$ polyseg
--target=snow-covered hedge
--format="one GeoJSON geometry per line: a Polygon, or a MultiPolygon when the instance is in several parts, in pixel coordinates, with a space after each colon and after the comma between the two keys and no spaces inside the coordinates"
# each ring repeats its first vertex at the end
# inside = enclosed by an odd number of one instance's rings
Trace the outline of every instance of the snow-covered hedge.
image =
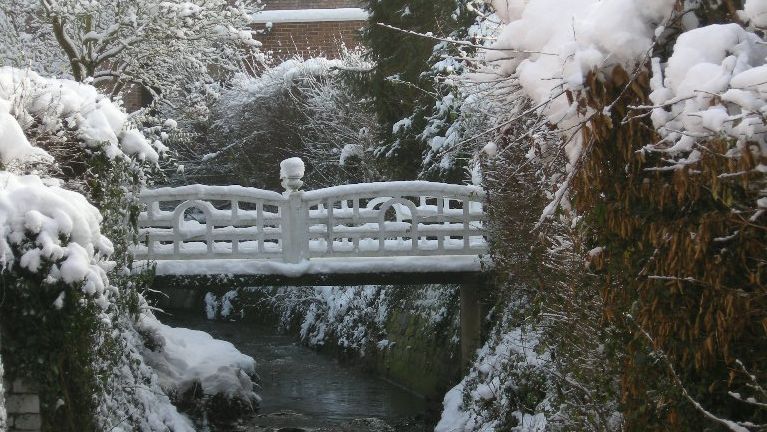
{"type": "MultiPolygon", "coordinates": [[[[527,407],[531,416],[544,415],[548,430],[697,429],[713,427],[742,431],[763,429],[763,410],[758,414],[742,402],[742,393],[765,378],[764,356],[754,355],[753,345],[764,345],[764,286],[759,265],[765,249],[767,123],[764,119],[767,102],[763,24],[767,4],[762,0],[739,2],[707,2],[672,0],[582,0],[566,2],[551,0],[493,1],[497,16],[481,18],[502,23],[492,46],[463,77],[466,86],[490,82],[498,91],[494,97],[509,108],[506,113],[490,112],[499,128],[486,134],[494,140],[481,157],[495,188],[490,191],[496,268],[532,292],[533,313],[508,327],[484,350],[464,384],[446,399],[445,424],[479,430],[536,430],[535,422],[526,425],[523,417],[504,419],[501,412],[514,413],[517,407],[495,391],[485,400],[479,383],[490,384],[495,376],[513,387],[519,378],[504,372],[482,372],[483,364],[521,329],[539,325],[539,348],[553,353],[543,372],[557,397],[548,400],[558,406],[527,407]],[[537,219],[527,226],[526,209],[534,209],[537,219]],[[524,238],[532,230],[538,239],[524,238]],[[736,15],[733,5],[744,5],[736,15]],[[738,307],[728,301],[739,297],[738,307]]],[[[505,371],[522,370],[531,360],[511,354],[505,371]]]]}
{"type": "MultiPolygon", "coordinates": [[[[5,172],[0,173],[0,272],[12,271],[18,269],[40,274],[46,284],[54,285],[62,281],[67,287],[82,284],[82,290],[105,311],[110,304],[109,297],[115,292],[109,288],[106,271],[111,270],[114,264],[104,259],[112,253],[112,243],[100,233],[101,214],[83,196],[51,184],[47,185],[37,176],[18,176],[5,172]]],[[[62,291],[55,304],[58,309],[62,307],[66,292],[62,291]]]]}
{"type": "Polygon", "coordinates": [[[32,71],[5,67],[0,69],[0,126],[0,139],[4,143],[0,150],[0,161],[7,167],[15,162],[34,160],[50,161],[50,154],[57,151],[55,137],[61,137],[66,130],[72,132],[81,144],[95,152],[102,151],[111,159],[132,157],[150,162],[157,162],[160,153],[167,149],[160,141],[149,142],[139,130],[131,124],[125,111],[92,86],[68,80],[43,77],[32,71]],[[37,137],[46,139],[38,141],[37,137]]]}
{"type": "Polygon", "coordinates": [[[343,51],[341,58],[331,59],[320,57],[305,59],[291,59],[265,70],[257,76],[243,75],[236,77],[228,88],[223,91],[212,112],[212,129],[207,139],[212,147],[203,154],[192,155],[188,158],[202,163],[198,166],[186,166],[186,173],[190,176],[225,163],[231,167],[228,181],[259,187],[273,188],[277,187],[274,169],[281,160],[299,155],[308,163],[306,183],[312,187],[328,186],[339,183],[369,181],[379,178],[369,160],[375,143],[376,121],[371,109],[371,101],[359,96],[350,82],[351,77],[371,67],[359,51],[343,51]]]}
{"type": "Polygon", "coordinates": [[[499,323],[499,327],[477,354],[477,358],[469,372],[462,381],[445,395],[442,416],[434,432],[465,431],[463,432],[513,430],[521,432],[535,432],[548,430],[547,414],[554,410],[550,399],[553,392],[549,385],[544,365],[548,360],[548,353],[538,353],[538,335],[533,329],[517,328],[509,330],[507,323],[499,323]]]}
{"type": "MultiPolygon", "coordinates": [[[[762,154],[767,150],[765,138],[767,131],[761,112],[767,101],[764,83],[767,79],[767,51],[762,37],[752,30],[735,23],[699,27],[694,14],[697,2],[682,2],[682,10],[677,0],[614,0],[604,1],[590,0],[562,3],[555,0],[534,0],[527,2],[494,2],[498,14],[505,23],[486,60],[495,74],[512,78],[539,113],[561,133],[568,159],[567,170],[572,173],[581,162],[588,143],[583,142],[583,131],[594,117],[608,112],[613,107],[607,100],[604,112],[597,112],[584,102],[589,93],[588,76],[595,72],[599,79],[609,79],[617,66],[630,75],[639,73],[644,66],[652,62],[650,106],[634,107],[638,114],[648,110],[661,140],[647,143],[646,151],[664,154],[665,164],[657,169],[680,169],[698,161],[702,150],[697,147],[704,140],[720,137],[730,138],[738,143],[730,155],[735,157],[746,142],[760,145],[762,154]],[[679,31],[674,43],[673,53],[667,60],[653,56],[658,45],[672,40],[679,31]]],[[[758,0],[750,0],[740,15],[746,21],[759,26],[764,5],[758,0]]],[[[568,177],[544,213],[549,217],[563,201],[572,178],[568,177]]],[[[753,209],[761,208],[755,201],[753,209]]]]}

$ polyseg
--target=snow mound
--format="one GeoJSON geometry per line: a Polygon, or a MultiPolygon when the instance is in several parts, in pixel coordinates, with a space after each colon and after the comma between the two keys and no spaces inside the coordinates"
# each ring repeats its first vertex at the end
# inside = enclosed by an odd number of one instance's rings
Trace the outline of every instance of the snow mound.
{"type": "MultiPolygon", "coordinates": [[[[100,233],[101,214],[80,194],[47,184],[37,176],[18,176],[5,172],[0,172],[0,270],[5,271],[17,265],[35,274],[45,268],[42,264],[47,262],[52,264],[45,277],[45,281],[52,284],[60,281],[72,286],[83,283],[82,290],[105,309],[109,303],[107,298],[109,285],[106,273],[114,264],[103,259],[113,252],[112,243],[100,233]]],[[[62,296],[55,306],[61,307],[62,296]]]]}
{"type": "Polygon", "coordinates": [[[141,317],[139,328],[144,332],[150,334],[158,346],[157,350],[146,350],[144,356],[147,362],[157,373],[162,387],[170,394],[185,394],[192,386],[200,385],[205,396],[223,395],[228,399],[235,399],[247,402],[254,408],[260,399],[254,391],[254,385],[250,377],[255,375],[255,360],[237,350],[231,343],[215,339],[207,333],[183,328],[174,328],[161,323],[153,316],[146,314],[141,317]]]}
{"type": "Polygon", "coordinates": [[[157,162],[163,147],[160,143],[151,143],[135,128],[131,126],[125,111],[102,94],[93,86],[65,79],[45,78],[32,71],[6,67],[0,67],[0,142],[0,160],[5,166],[14,161],[26,162],[30,157],[50,161],[51,157],[42,149],[34,147],[25,136],[24,130],[34,124],[39,124],[43,132],[54,132],[62,130],[73,130],[80,141],[89,148],[101,150],[111,159],[130,156],[153,163],[157,162]]]}
{"type": "Polygon", "coordinates": [[[282,161],[280,164],[280,178],[303,178],[305,171],[305,167],[304,163],[301,159],[297,157],[293,157],[282,161]]]}
{"type": "Polygon", "coordinates": [[[746,0],[743,11],[741,11],[741,18],[759,28],[767,27],[767,1],[763,0],[746,0]]]}

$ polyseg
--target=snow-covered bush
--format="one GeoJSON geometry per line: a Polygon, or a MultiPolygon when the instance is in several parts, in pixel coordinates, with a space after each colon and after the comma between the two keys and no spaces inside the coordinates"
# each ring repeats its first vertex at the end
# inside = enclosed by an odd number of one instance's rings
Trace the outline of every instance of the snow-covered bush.
{"type": "Polygon", "coordinates": [[[511,314],[505,314],[479,352],[471,369],[461,382],[445,395],[442,417],[435,428],[435,432],[504,430],[535,431],[553,430],[547,422],[547,414],[555,409],[551,404],[554,391],[549,386],[549,378],[545,365],[549,361],[548,354],[539,352],[538,339],[540,335],[534,329],[508,323],[511,314]]]}
{"type": "Polygon", "coordinates": [[[340,59],[313,58],[307,59],[292,59],[263,71],[257,76],[243,75],[234,80],[230,87],[222,91],[220,99],[213,109],[213,120],[208,143],[200,149],[188,151],[184,156],[187,178],[192,178],[213,166],[225,166],[230,174],[218,180],[259,187],[279,188],[279,179],[276,169],[280,161],[288,157],[301,156],[312,168],[307,171],[306,183],[312,187],[349,182],[370,180],[380,177],[369,159],[376,125],[369,101],[359,96],[349,80],[351,76],[371,68],[358,51],[345,51],[340,59]]]}
{"type": "Polygon", "coordinates": [[[4,143],[0,151],[0,160],[6,169],[24,169],[15,164],[54,162],[62,177],[83,179],[83,172],[87,170],[88,157],[98,153],[104,154],[109,160],[121,159],[125,160],[134,159],[141,162],[156,163],[165,147],[160,140],[149,142],[138,128],[131,124],[127,114],[118,106],[92,86],[68,80],[45,78],[29,70],[1,67],[0,72],[0,116],[3,122],[2,138],[4,143]]]}
{"type": "MultiPolygon", "coordinates": [[[[109,429],[116,421],[139,422],[144,413],[134,408],[133,416],[126,417],[114,411],[128,408],[113,403],[121,398],[132,403],[128,407],[137,407],[133,391],[126,387],[110,388],[111,380],[103,381],[98,378],[123,373],[123,369],[112,369],[115,364],[130,365],[124,356],[130,354],[120,348],[120,339],[118,289],[110,284],[106,272],[115,264],[107,260],[113,244],[100,233],[101,214],[82,195],[45,183],[37,176],[18,176],[3,171],[1,179],[0,205],[2,209],[0,246],[1,252],[0,276],[3,280],[5,301],[0,305],[3,334],[3,357],[13,377],[25,377],[40,385],[41,410],[46,428],[60,421],[67,422],[57,430],[90,430],[109,429]]],[[[148,431],[188,430],[192,428],[172,428],[172,424],[189,424],[166,399],[151,396],[152,406],[144,407],[151,414],[163,410],[167,423],[140,429],[148,431]]],[[[129,375],[119,384],[135,386],[139,377],[129,375]]]]}
{"type": "MultiPolygon", "coordinates": [[[[43,283],[52,287],[62,284],[72,286],[82,283],[82,292],[103,310],[107,309],[110,303],[106,271],[111,270],[114,263],[101,259],[109,256],[113,251],[112,243],[100,233],[101,214],[81,194],[46,184],[37,176],[20,177],[4,172],[0,174],[0,224],[3,228],[0,240],[0,273],[27,272],[38,275],[43,283]]],[[[52,305],[62,307],[67,295],[67,291],[61,291],[52,305]]]]}

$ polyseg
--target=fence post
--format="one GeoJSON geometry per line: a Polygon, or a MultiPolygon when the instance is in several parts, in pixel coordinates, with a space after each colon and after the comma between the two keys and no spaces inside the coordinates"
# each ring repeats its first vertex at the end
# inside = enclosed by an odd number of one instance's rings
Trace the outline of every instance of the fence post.
{"type": "Polygon", "coordinates": [[[282,161],[280,165],[280,177],[282,185],[285,189],[284,195],[287,199],[286,213],[282,218],[281,228],[283,239],[283,255],[285,263],[298,263],[308,258],[308,241],[307,210],[303,200],[303,192],[299,190],[303,186],[304,164],[300,158],[291,158],[282,161]]]}

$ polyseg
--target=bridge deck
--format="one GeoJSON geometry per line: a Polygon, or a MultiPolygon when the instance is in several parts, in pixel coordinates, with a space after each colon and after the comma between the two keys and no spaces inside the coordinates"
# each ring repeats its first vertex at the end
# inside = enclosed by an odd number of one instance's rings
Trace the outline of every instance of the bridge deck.
{"type": "MultiPolygon", "coordinates": [[[[266,260],[167,260],[155,262],[156,268],[157,285],[170,285],[220,283],[231,286],[260,285],[348,285],[377,284],[458,283],[468,278],[476,277],[490,264],[475,256],[426,256],[422,257],[358,258],[318,258],[295,264],[266,260]]],[[[143,267],[147,262],[138,262],[138,268],[143,267]]]]}
{"type": "MultiPolygon", "coordinates": [[[[433,272],[452,273],[468,273],[482,271],[483,261],[478,256],[415,256],[417,257],[355,258],[317,258],[294,264],[273,260],[241,260],[237,259],[223,260],[165,260],[156,262],[156,274],[162,276],[169,275],[184,276],[207,275],[233,275],[244,276],[249,275],[297,277],[309,275],[387,273],[429,273],[433,272]]],[[[140,261],[139,266],[146,263],[140,261]]]]}
{"type": "Polygon", "coordinates": [[[154,294],[150,293],[153,303],[162,309],[182,309],[191,310],[201,306],[206,292],[213,292],[220,295],[231,289],[259,286],[351,286],[374,285],[419,285],[428,284],[461,285],[462,297],[470,291],[481,290],[492,278],[492,273],[483,270],[487,263],[475,257],[397,257],[384,259],[363,258],[341,259],[317,259],[297,264],[254,260],[164,261],[156,262],[157,274],[153,281],[154,294]]]}

